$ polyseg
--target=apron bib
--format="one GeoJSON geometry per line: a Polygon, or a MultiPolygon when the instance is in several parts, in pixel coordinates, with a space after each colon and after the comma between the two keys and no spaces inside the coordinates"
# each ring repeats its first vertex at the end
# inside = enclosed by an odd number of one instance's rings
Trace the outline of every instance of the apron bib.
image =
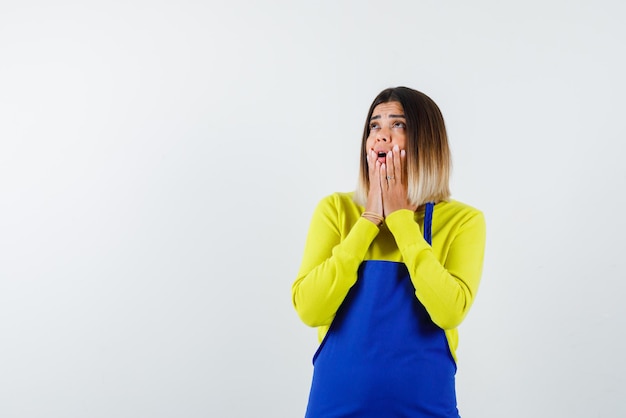
{"type": "MultiPolygon", "coordinates": [[[[432,322],[426,310],[416,297],[405,263],[369,260],[362,263],[358,272],[358,280],[349,292],[337,313],[327,334],[313,358],[314,370],[306,418],[357,417],[361,418],[402,417],[435,417],[458,418],[455,390],[456,365],[452,357],[444,331],[432,322]]],[[[426,207],[424,235],[430,245],[433,204],[429,203],[426,207]]]]}

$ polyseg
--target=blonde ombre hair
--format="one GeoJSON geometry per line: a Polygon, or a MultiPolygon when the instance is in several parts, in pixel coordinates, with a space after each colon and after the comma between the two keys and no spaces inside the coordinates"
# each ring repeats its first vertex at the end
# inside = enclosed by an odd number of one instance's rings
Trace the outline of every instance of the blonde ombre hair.
{"type": "Polygon", "coordinates": [[[360,162],[360,172],[357,187],[354,194],[354,199],[357,204],[365,206],[370,185],[368,168],[366,143],[370,133],[370,121],[375,107],[382,103],[399,102],[402,106],[406,120],[406,129],[407,137],[406,152],[407,156],[406,163],[408,186],[408,200],[415,205],[420,206],[428,202],[438,202],[448,200],[450,196],[449,181],[451,169],[451,156],[448,143],[444,120],[440,110],[433,100],[421,92],[405,87],[396,87],[383,90],[374,100],[370,107],[365,123],[362,140],[360,162]]]}

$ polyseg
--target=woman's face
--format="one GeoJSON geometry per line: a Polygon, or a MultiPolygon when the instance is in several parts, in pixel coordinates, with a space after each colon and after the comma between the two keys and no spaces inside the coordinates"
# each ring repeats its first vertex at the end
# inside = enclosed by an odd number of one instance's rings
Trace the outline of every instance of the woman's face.
{"type": "Polygon", "coordinates": [[[373,150],[380,155],[378,159],[382,164],[386,161],[383,155],[392,150],[393,147],[397,145],[400,150],[406,149],[407,136],[406,129],[406,120],[402,106],[399,102],[393,101],[394,102],[381,103],[375,107],[369,122],[369,128],[370,132],[366,142],[366,150],[373,150]]]}

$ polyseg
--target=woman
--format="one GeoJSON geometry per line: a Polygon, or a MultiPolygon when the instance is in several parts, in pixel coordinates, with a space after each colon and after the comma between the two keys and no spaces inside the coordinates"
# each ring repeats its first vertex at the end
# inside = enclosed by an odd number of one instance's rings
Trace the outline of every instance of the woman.
{"type": "Polygon", "coordinates": [[[362,140],[359,182],[355,193],[335,193],[323,199],[314,212],[299,273],[292,287],[293,304],[303,322],[317,328],[321,344],[314,357],[314,371],[306,417],[458,417],[455,388],[457,328],[468,312],[476,294],[482,270],[485,239],[485,223],[481,211],[449,198],[449,176],[451,163],[444,121],[438,106],[426,94],[404,87],[384,89],[375,99],[368,112],[362,140]]]}

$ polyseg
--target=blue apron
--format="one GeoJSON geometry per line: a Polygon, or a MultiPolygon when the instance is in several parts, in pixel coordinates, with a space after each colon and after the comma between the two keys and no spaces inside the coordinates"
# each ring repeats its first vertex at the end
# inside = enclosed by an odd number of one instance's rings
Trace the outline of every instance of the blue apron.
{"type": "MultiPolygon", "coordinates": [[[[455,390],[456,365],[450,352],[445,332],[433,323],[424,307],[415,296],[415,290],[404,263],[370,260],[362,263],[359,269],[357,282],[351,289],[339,309],[326,336],[313,358],[314,370],[306,418],[357,417],[361,418],[422,417],[458,418],[455,390]]],[[[430,202],[426,207],[424,226],[424,237],[430,245],[433,206],[430,202]]]]}

